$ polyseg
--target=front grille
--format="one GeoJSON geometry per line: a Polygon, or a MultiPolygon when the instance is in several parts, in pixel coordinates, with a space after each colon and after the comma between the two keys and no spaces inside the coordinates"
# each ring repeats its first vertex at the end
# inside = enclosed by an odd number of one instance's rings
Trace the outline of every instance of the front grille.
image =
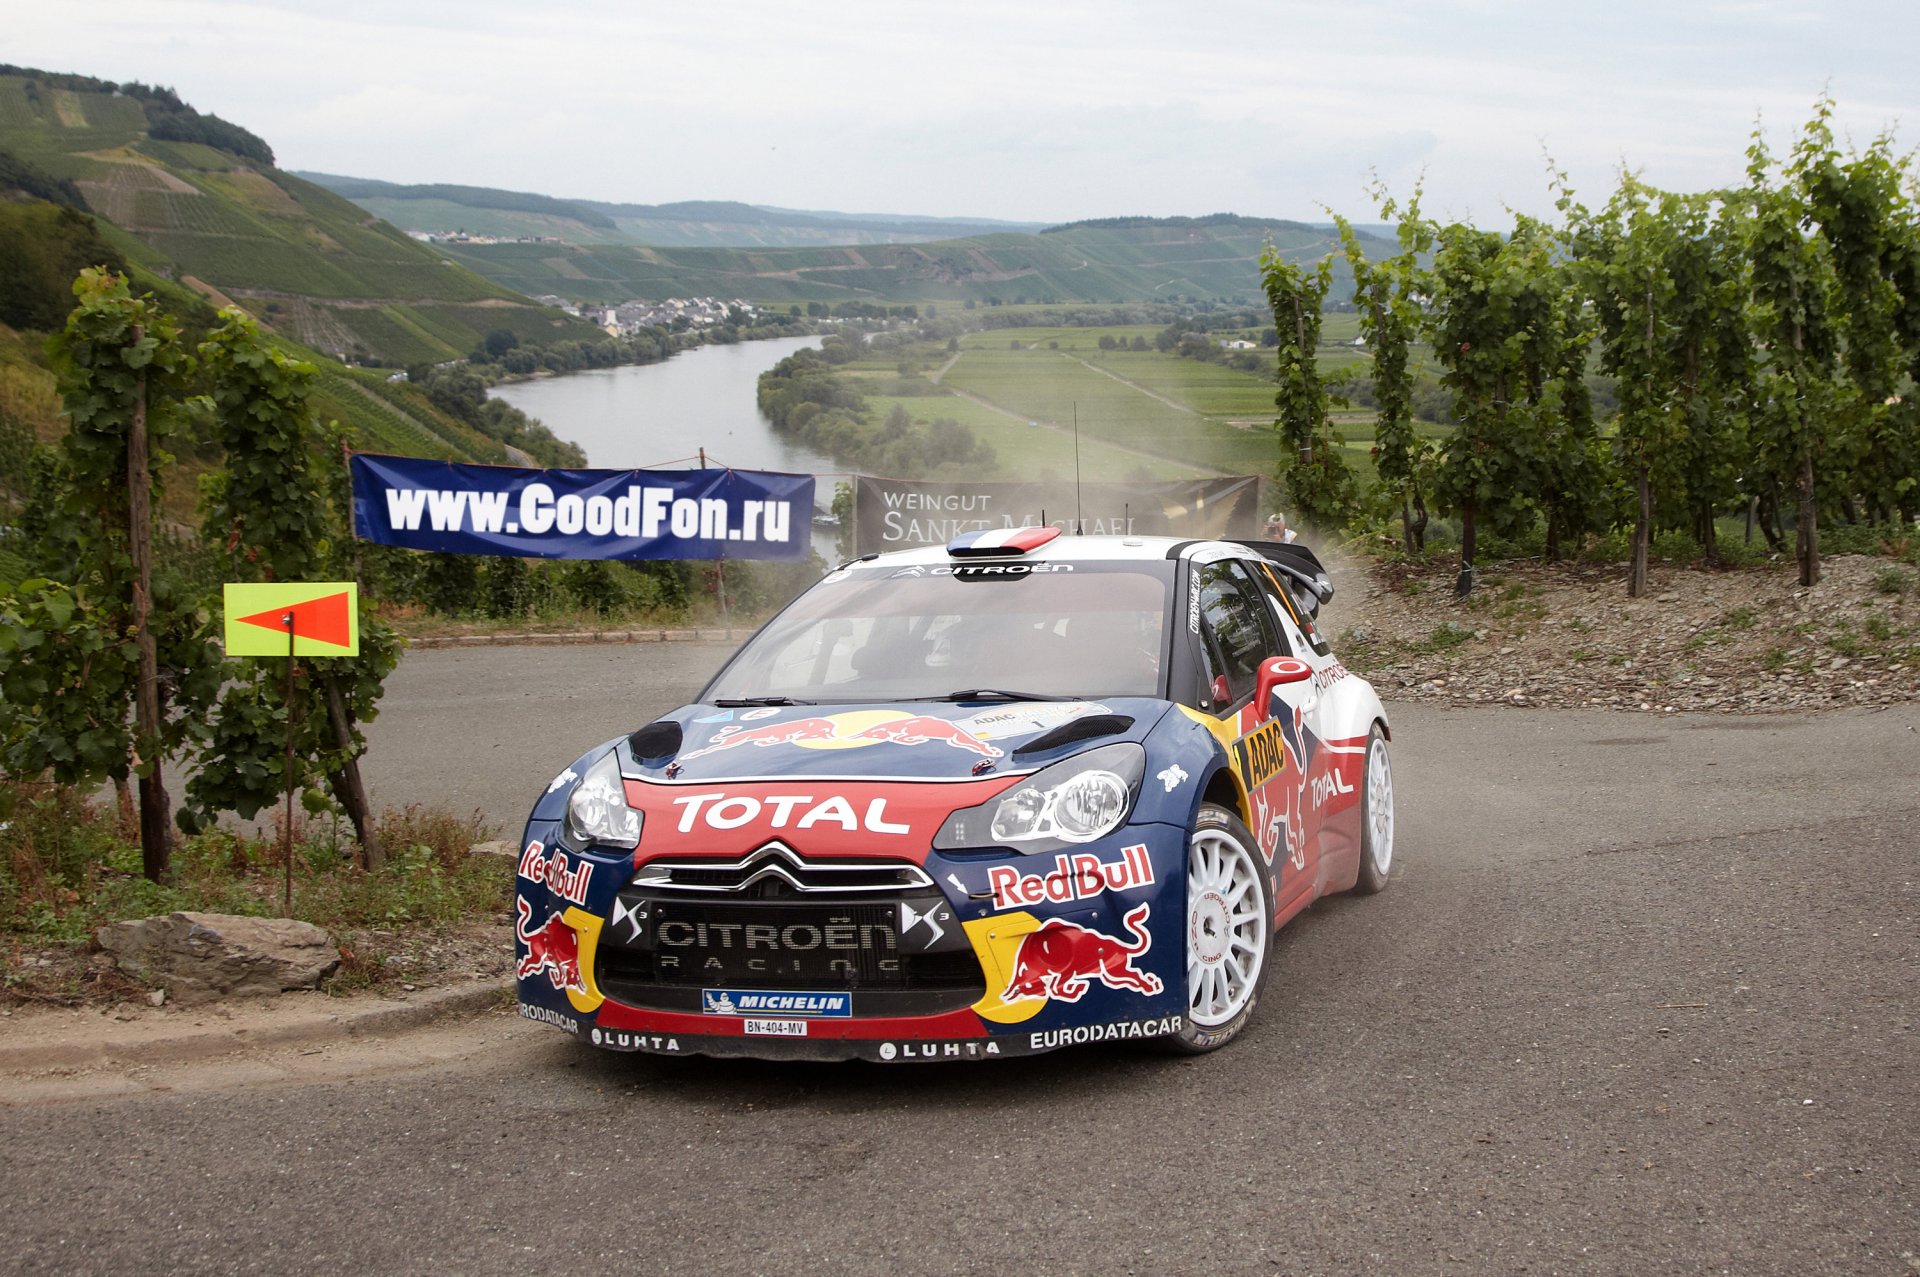
{"type": "Polygon", "coordinates": [[[635,886],[673,891],[712,893],[778,894],[782,884],[794,890],[809,893],[897,892],[933,886],[930,878],[917,866],[886,860],[807,860],[776,841],[736,861],[689,860],[648,862],[634,877],[635,886]]]}
{"type": "Polygon", "coordinates": [[[810,862],[777,845],[738,862],[684,861],[648,864],[619,892],[597,947],[594,978],[606,994],[630,1005],[696,1012],[702,1009],[702,990],[729,989],[851,993],[855,1017],[930,1015],[970,1005],[985,995],[985,978],[966,935],[944,898],[920,868],[898,862],[810,862]]]}

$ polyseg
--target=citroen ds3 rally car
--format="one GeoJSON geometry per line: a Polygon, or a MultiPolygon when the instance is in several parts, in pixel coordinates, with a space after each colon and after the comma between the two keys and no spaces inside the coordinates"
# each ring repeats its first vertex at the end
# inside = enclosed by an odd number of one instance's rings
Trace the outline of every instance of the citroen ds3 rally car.
{"type": "Polygon", "coordinates": [[[1393,856],[1394,813],[1386,715],[1373,689],[1334,658],[1313,619],[1333,588],[1315,556],[1302,545],[1060,535],[1048,527],[970,534],[942,547],[865,557],[831,572],[753,635],[693,703],[585,754],[559,773],[531,812],[517,869],[516,952],[520,1011],[606,1048],[667,1053],[891,1061],[973,1059],[1032,1053],[1083,1042],[1151,1038],[1193,1053],[1223,1046],[1249,1022],[1267,974],[1274,931],[1324,893],[1384,888],[1393,856]]]}

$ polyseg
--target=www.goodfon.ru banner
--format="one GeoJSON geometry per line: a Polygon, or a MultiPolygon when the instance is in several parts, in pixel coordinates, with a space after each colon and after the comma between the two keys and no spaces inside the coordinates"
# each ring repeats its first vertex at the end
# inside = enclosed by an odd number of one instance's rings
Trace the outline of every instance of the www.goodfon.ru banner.
{"type": "Polygon", "coordinates": [[[356,453],[351,460],[356,535],[375,543],[447,553],[566,559],[670,560],[715,558],[801,560],[809,550],[814,479],[808,475],[717,469],[675,471],[545,470],[456,463],[356,453]]]}

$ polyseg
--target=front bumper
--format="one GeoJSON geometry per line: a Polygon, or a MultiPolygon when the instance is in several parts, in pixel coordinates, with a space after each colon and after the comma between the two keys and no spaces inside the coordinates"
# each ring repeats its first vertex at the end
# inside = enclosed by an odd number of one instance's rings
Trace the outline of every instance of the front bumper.
{"type": "Polygon", "coordinates": [[[1131,825],[1073,852],[1032,856],[927,853],[923,859],[811,859],[775,843],[743,856],[641,861],[623,853],[573,852],[559,846],[559,823],[535,820],[528,825],[517,884],[516,968],[521,1013],[609,1049],[658,1053],[893,1062],[1001,1058],[1089,1042],[1155,1037],[1180,1031],[1185,1004],[1184,945],[1185,838],[1182,830],[1159,824],[1131,825]]]}

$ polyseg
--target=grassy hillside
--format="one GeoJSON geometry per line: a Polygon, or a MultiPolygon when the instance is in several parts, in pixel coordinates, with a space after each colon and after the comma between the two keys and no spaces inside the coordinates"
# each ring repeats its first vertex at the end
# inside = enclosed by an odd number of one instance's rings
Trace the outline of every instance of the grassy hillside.
{"type": "MultiPolygon", "coordinates": [[[[697,295],[738,296],[765,302],[820,301],[1026,303],[1104,303],[1217,298],[1251,304],[1261,295],[1256,260],[1268,239],[1288,258],[1310,261],[1332,253],[1344,277],[1337,240],[1327,229],[1279,220],[1223,216],[1199,219],[1130,220],[1125,224],[1078,224],[1034,234],[996,234],[914,244],[765,249],[536,244],[447,246],[447,255],[501,284],[527,294],[549,293],[591,301],[697,295]]],[[[1382,252],[1393,251],[1390,242],[1377,240],[1382,252]]]]}
{"type": "Polygon", "coordinates": [[[592,337],[591,327],[544,308],[422,245],[338,195],[272,167],[258,138],[178,104],[132,96],[105,82],[7,68],[0,76],[0,149],[74,186],[95,215],[115,229],[106,238],[131,261],[194,288],[216,303],[237,302],[285,335],[327,355],[363,357],[392,365],[464,357],[490,328],[510,328],[520,335],[592,337]],[[230,132],[200,131],[218,142],[236,134],[251,141],[235,151],[184,138],[181,111],[192,121],[212,121],[230,132]]]}
{"type": "Polygon", "coordinates": [[[820,213],[756,206],[730,201],[691,201],[653,205],[563,199],[491,188],[439,185],[408,185],[318,173],[300,173],[301,177],[323,186],[398,227],[427,232],[456,231],[503,238],[554,237],[579,245],[616,244],[682,247],[787,247],[909,243],[1004,231],[1034,231],[1039,225],[982,220],[820,213]]]}

